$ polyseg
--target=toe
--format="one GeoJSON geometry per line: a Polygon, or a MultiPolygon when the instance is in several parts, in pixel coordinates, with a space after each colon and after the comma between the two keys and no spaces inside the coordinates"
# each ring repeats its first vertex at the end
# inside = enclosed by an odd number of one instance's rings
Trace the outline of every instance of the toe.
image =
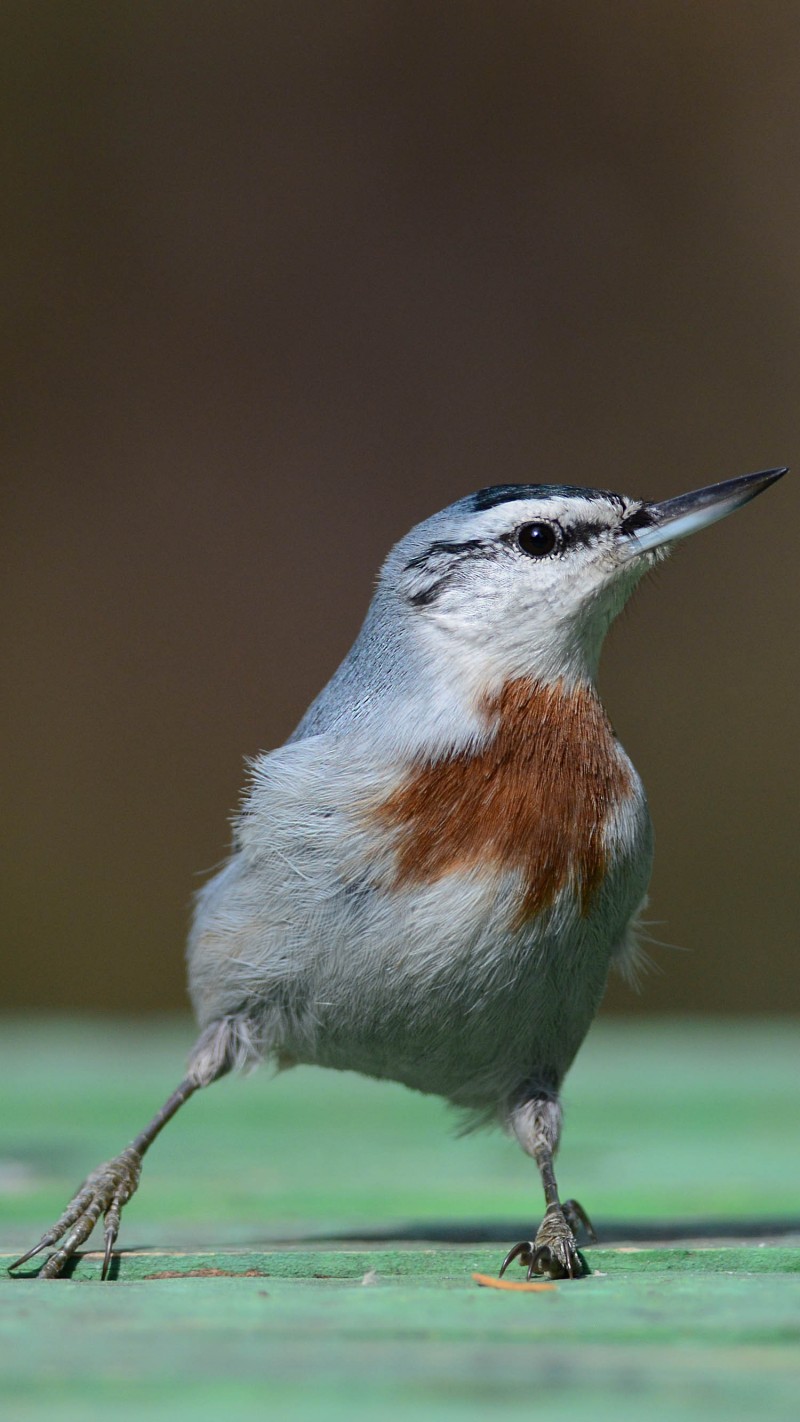
{"type": "Polygon", "coordinates": [[[92,1172],[55,1225],[45,1233],[35,1246],[10,1266],[13,1271],[52,1245],[58,1245],[39,1270],[38,1278],[48,1279],[57,1277],[91,1233],[101,1215],[105,1216],[103,1279],[108,1276],[112,1252],[118,1235],[122,1208],[130,1199],[138,1186],[141,1167],[141,1155],[130,1146],[119,1156],[92,1172]]]}
{"type": "MultiPolygon", "coordinates": [[[[513,1246],[504,1259],[499,1271],[499,1277],[502,1278],[509,1265],[518,1257],[522,1265],[529,1265],[529,1269],[533,1269],[533,1257],[535,1253],[533,1241],[522,1241],[513,1246]]],[[[530,1271],[528,1277],[530,1278],[530,1271]]]]}
{"type": "Polygon", "coordinates": [[[597,1244],[597,1236],[590,1218],[579,1202],[573,1199],[569,1199],[562,1204],[562,1212],[566,1221],[575,1234],[582,1227],[589,1241],[597,1244]]]}

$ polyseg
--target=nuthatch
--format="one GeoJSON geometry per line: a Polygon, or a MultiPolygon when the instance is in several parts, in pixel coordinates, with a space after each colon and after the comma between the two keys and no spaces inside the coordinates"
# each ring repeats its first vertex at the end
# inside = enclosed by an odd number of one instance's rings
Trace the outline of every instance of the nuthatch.
{"type": "Polygon", "coordinates": [[[391,1079],[462,1107],[474,1123],[495,1119],[514,1135],[540,1170],[547,1211],[535,1237],[512,1247],[502,1267],[518,1256],[528,1272],[571,1278],[585,1271],[574,1231],[588,1220],[576,1202],[560,1200],[553,1167],[561,1126],[560,1085],[596,1013],[611,964],[630,974],[637,964],[636,926],[651,872],[651,825],[642,783],[612,729],[594,686],[605,632],[641,578],[678,540],[736,510],[787,472],[776,469],[737,478],[658,504],[566,485],[500,485],[463,498],[416,527],[391,550],[355,646],[284,746],[255,760],[229,861],[199,893],[188,949],[190,991],[201,1029],[183,1082],[126,1150],[91,1174],[53,1228],[13,1268],[55,1244],[38,1277],[57,1276],[104,1214],[106,1278],[123,1208],[137,1188],[143,1155],[163,1126],[193,1093],[230,1071],[269,1057],[280,1067],[309,1062],[391,1079]]]}

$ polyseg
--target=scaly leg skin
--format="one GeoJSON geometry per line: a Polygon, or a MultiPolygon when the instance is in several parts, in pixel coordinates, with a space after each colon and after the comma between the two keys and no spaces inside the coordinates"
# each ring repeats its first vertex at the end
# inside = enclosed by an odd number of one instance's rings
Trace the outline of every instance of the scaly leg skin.
{"type": "Polygon", "coordinates": [[[121,1154],[94,1170],[87,1178],[55,1225],[44,1234],[37,1244],[9,1266],[9,1272],[16,1270],[38,1254],[54,1245],[60,1246],[47,1258],[38,1275],[39,1280],[56,1278],[91,1233],[101,1214],[105,1218],[104,1255],[101,1277],[104,1281],[108,1276],[114,1245],[119,1231],[121,1212],[136,1191],[139,1181],[143,1155],[161,1129],[201,1083],[189,1076],[172,1094],[149,1124],[121,1154]]]}
{"type": "Polygon", "coordinates": [[[528,1281],[535,1273],[553,1278],[578,1278],[589,1272],[577,1246],[575,1231],[582,1224],[592,1242],[595,1237],[590,1221],[582,1207],[574,1200],[560,1202],[553,1165],[553,1159],[559,1140],[561,1121],[561,1107],[556,1097],[549,1095],[541,1095],[526,1101],[511,1112],[510,1125],[524,1150],[536,1160],[542,1180],[546,1204],[545,1216],[534,1239],[518,1243],[507,1254],[499,1271],[500,1277],[517,1257],[526,1269],[528,1281]]]}

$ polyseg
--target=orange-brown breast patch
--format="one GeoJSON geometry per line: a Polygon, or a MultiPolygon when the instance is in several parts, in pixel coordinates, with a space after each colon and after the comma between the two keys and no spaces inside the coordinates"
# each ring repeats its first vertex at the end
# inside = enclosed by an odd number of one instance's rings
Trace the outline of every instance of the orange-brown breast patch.
{"type": "Polygon", "coordinates": [[[495,734],[482,748],[414,766],[399,787],[377,809],[378,820],[395,833],[395,886],[434,881],[454,870],[487,864],[522,872],[524,890],[517,917],[517,927],[549,907],[561,889],[573,880],[585,915],[606,871],[604,828],[609,815],[633,790],[631,774],[597,694],[587,686],[566,691],[561,683],[546,686],[524,679],[511,681],[482,707],[495,734]]]}

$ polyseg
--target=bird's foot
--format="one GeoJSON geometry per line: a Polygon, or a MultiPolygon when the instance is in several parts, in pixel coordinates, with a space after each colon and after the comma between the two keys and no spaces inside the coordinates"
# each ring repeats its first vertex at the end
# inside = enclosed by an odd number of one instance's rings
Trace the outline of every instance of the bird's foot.
{"type": "Polygon", "coordinates": [[[549,1208],[534,1240],[517,1243],[507,1254],[499,1271],[500,1278],[514,1260],[519,1258],[521,1265],[527,1268],[527,1280],[531,1279],[534,1274],[545,1275],[553,1279],[581,1277],[589,1271],[579,1251],[574,1231],[582,1225],[593,1242],[595,1237],[589,1218],[577,1202],[571,1200],[549,1208]]]}
{"type": "Polygon", "coordinates": [[[37,1275],[41,1279],[57,1277],[84,1241],[88,1238],[101,1214],[105,1220],[104,1242],[105,1246],[101,1278],[106,1280],[120,1223],[121,1211],[136,1191],[139,1182],[142,1157],[133,1147],[129,1147],[118,1156],[94,1170],[79,1189],[62,1215],[33,1248],[10,1265],[10,1271],[18,1269],[29,1260],[52,1245],[60,1244],[48,1258],[37,1275]]]}

